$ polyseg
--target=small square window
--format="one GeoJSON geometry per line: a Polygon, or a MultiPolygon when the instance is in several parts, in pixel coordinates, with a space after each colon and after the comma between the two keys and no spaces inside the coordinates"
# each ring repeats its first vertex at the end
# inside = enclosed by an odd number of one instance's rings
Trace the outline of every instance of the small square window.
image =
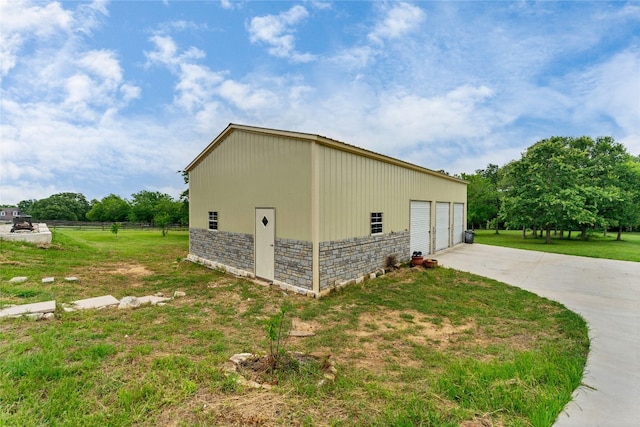
{"type": "Polygon", "coordinates": [[[5,216],[5,211],[0,211],[0,216],[5,216]]]}
{"type": "Polygon", "coordinates": [[[208,214],[208,229],[211,230],[218,230],[218,212],[216,211],[209,211],[208,214]]]}
{"type": "Polygon", "coordinates": [[[383,231],[383,213],[381,212],[373,212],[375,213],[371,213],[371,219],[370,223],[371,227],[371,234],[381,234],[383,231]]]}

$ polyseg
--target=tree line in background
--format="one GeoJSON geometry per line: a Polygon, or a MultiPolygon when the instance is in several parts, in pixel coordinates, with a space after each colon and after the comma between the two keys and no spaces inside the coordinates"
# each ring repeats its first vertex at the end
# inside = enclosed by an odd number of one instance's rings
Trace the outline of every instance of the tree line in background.
{"type": "Polygon", "coordinates": [[[527,149],[520,158],[501,167],[490,163],[486,169],[478,169],[475,174],[462,174],[462,178],[468,181],[468,225],[472,228],[479,227],[496,228],[522,229],[525,238],[527,229],[532,229],[534,233],[545,230],[547,243],[551,242],[551,230],[556,230],[570,238],[572,230],[579,230],[581,239],[586,239],[590,230],[600,230],[617,229],[619,241],[623,229],[640,226],[640,158],[628,154],[624,146],[610,137],[591,138],[584,136],[579,138],[569,137],[553,137],[539,141],[527,149]]]}
{"type": "Polygon", "coordinates": [[[114,223],[127,221],[147,223],[164,229],[168,224],[188,224],[189,219],[188,198],[188,193],[183,193],[178,201],[173,199],[170,195],[158,192],[153,192],[144,190],[132,195],[131,200],[124,199],[117,195],[111,194],[101,199],[88,202],[83,194],[66,192],[53,195],[47,198],[39,200],[25,200],[18,203],[18,207],[22,213],[30,215],[36,220],[44,221],[49,220],[84,221],[112,222],[114,223]]]}

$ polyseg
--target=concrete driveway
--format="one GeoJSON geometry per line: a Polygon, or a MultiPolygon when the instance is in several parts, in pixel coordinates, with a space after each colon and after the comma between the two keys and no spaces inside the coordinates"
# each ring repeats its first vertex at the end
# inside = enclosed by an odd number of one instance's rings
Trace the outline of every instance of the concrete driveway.
{"type": "Polygon", "coordinates": [[[554,426],[559,427],[628,427],[640,427],[640,263],[561,255],[476,244],[463,244],[438,254],[437,258],[440,265],[480,275],[522,288],[547,298],[560,302],[568,308],[582,315],[588,322],[591,347],[582,384],[574,393],[574,398],[559,416],[554,426]]]}

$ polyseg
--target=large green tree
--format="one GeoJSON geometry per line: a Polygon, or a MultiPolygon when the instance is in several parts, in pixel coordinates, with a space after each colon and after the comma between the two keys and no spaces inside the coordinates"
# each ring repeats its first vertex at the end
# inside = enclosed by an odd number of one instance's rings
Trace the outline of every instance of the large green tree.
{"type": "Polygon", "coordinates": [[[27,214],[31,215],[37,220],[57,220],[80,221],[86,220],[86,214],[90,209],[90,205],[85,196],[79,193],[74,193],[66,192],[53,195],[47,198],[35,201],[28,206],[27,214]]]}
{"type": "Polygon", "coordinates": [[[550,232],[552,228],[569,229],[580,229],[584,240],[587,230],[595,227],[606,228],[614,225],[621,226],[634,223],[638,217],[638,193],[635,189],[639,187],[634,158],[628,155],[624,147],[609,137],[594,139],[584,136],[579,138],[565,137],[554,137],[540,141],[528,148],[521,158],[505,166],[500,186],[502,201],[500,216],[512,226],[539,228],[546,230],[546,241],[550,242],[550,232]]]}
{"type": "Polygon", "coordinates": [[[617,240],[621,240],[621,234],[624,227],[631,227],[640,225],[640,158],[629,157],[628,160],[619,165],[616,171],[616,175],[619,185],[619,197],[615,207],[607,206],[606,216],[610,225],[617,227],[617,240]]]}
{"type": "Polygon", "coordinates": [[[508,220],[513,217],[518,218],[520,223],[524,219],[530,219],[533,224],[546,230],[546,242],[551,243],[551,228],[573,224],[592,224],[596,222],[597,213],[593,205],[587,203],[588,197],[593,191],[590,182],[583,183],[580,179],[581,173],[579,165],[585,163],[586,152],[572,146],[572,137],[553,137],[538,142],[527,149],[526,153],[509,168],[503,195],[503,208],[500,216],[508,220]]]}
{"type": "Polygon", "coordinates": [[[130,211],[130,206],[128,202],[115,194],[110,194],[102,199],[101,201],[93,201],[91,209],[86,215],[88,219],[92,221],[113,222],[119,222],[126,221],[130,211]]]}
{"type": "Polygon", "coordinates": [[[171,223],[177,223],[180,221],[182,209],[182,203],[176,201],[169,195],[165,193],[146,191],[148,190],[144,190],[132,195],[132,199],[130,203],[131,207],[129,218],[132,221],[154,223],[154,218],[159,215],[166,214],[169,218],[171,223]]]}
{"type": "Polygon", "coordinates": [[[497,218],[500,205],[500,201],[498,185],[500,169],[498,165],[493,164],[489,164],[486,169],[477,169],[474,174],[462,174],[462,178],[469,182],[467,189],[468,211],[467,209],[468,224],[474,229],[476,224],[480,225],[489,223],[493,219],[497,234],[499,222],[497,218]]]}
{"type": "MultiPolygon", "coordinates": [[[[634,176],[633,157],[628,154],[624,146],[616,141],[611,137],[599,137],[595,141],[589,138],[582,138],[577,141],[579,147],[587,151],[588,159],[582,168],[583,173],[581,179],[585,182],[590,182],[592,190],[590,202],[596,205],[598,214],[597,225],[604,229],[613,226],[617,226],[621,232],[621,226],[633,224],[639,210],[638,201],[638,177],[634,176]]],[[[580,224],[583,238],[585,237],[586,228],[594,224],[580,224]]]]}
{"type": "Polygon", "coordinates": [[[502,178],[499,184],[501,203],[499,214],[499,218],[510,228],[521,228],[523,231],[523,239],[526,235],[526,228],[529,227],[535,228],[537,224],[534,211],[534,203],[535,199],[532,197],[533,189],[524,188],[529,184],[527,177],[527,165],[522,159],[518,161],[513,161],[502,167],[502,178]]]}
{"type": "Polygon", "coordinates": [[[19,210],[24,214],[29,215],[31,215],[31,208],[36,201],[38,200],[34,199],[27,199],[29,200],[24,200],[19,202],[18,205],[19,210]]]}
{"type": "Polygon", "coordinates": [[[181,203],[179,217],[177,222],[184,225],[189,223],[189,190],[188,186],[189,182],[189,172],[182,170],[184,171],[179,171],[183,178],[185,185],[187,185],[187,189],[182,192],[179,197],[179,202],[181,203]]]}

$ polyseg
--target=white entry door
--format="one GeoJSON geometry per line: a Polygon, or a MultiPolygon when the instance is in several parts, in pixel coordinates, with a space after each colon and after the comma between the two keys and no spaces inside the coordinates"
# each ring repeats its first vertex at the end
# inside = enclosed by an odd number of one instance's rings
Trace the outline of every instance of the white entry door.
{"type": "Polygon", "coordinates": [[[437,202],[436,205],[436,251],[437,251],[450,247],[450,203],[437,202]]]}
{"type": "Polygon", "coordinates": [[[462,243],[463,239],[464,229],[464,204],[460,203],[454,203],[453,220],[453,245],[457,244],[462,243]]]}
{"type": "Polygon", "coordinates": [[[270,281],[274,281],[274,254],[275,232],[275,213],[273,208],[256,208],[255,223],[255,266],[256,270],[255,273],[257,277],[270,281]]]}
{"type": "Polygon", "coordinates": [[[419,201],[410,201],[410,255],[417,251],[422,252],[423,256],[427,256],[430,252],[430,240],[431,218],[431,202],[419,201]]]}

